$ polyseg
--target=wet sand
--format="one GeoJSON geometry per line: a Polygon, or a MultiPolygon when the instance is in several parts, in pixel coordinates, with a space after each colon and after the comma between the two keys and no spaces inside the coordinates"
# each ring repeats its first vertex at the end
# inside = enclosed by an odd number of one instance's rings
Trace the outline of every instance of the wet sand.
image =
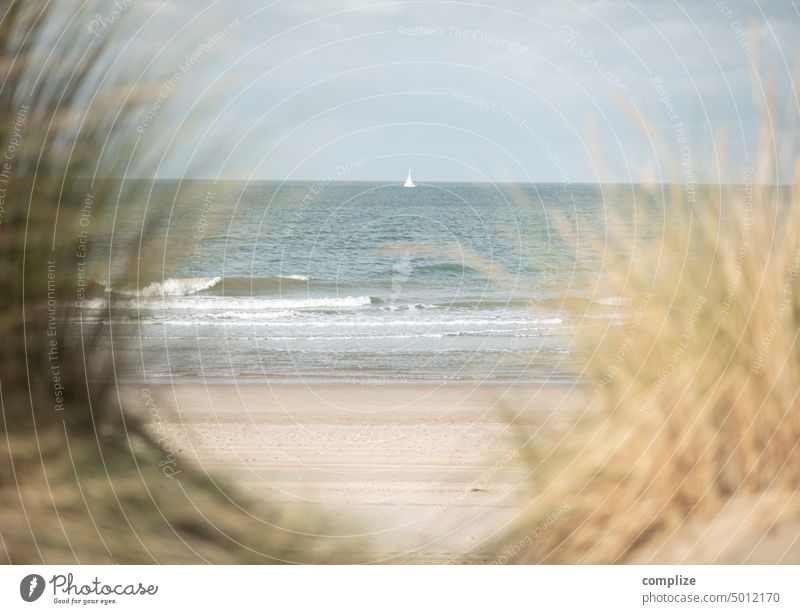
{"type": "Polygon", "coordinates": [[[491,548],[492,539],[520,514],[532,496],[531,476],[518,451],[521,440],[542,424],[567,427],[585,406],[582,390],[559,386],[449,385],[252,385],[125,386],[123,393],[128,409],[142,414],[152,433],[177,453],[174,471],[181,471],[180,464],[190,462],[208,472],[228,476],[253,496],[282,504],[291,515],[323,510],[327,517],[358,527],[372,551],[363,552],[363,561],[444,563],[453,562],[490,562],[504,554],[491,548]]]}

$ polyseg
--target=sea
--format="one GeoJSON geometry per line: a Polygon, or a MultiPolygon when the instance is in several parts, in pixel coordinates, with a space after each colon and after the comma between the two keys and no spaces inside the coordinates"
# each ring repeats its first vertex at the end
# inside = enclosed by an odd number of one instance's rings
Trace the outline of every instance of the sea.
{"type": "Polygon", "coordinates": [[[72,342],[92,323],[102,330],[101,345],[112,352],[120,381],[155,383],[283,382],[380,384],[484,382],[507,383],[569,383],[581,379],[581,320],[585,317],[607,318],[611,325],[626,302],[608,291],[602,280],[609,244],[634,231],[637,206],[659,200],[651,191],[631,185],[424,183],[408,189],[396,182],[291,181],[133,180],[123,183],[116,207],[92,218],[89,238],[91,288],[73,317],[72,342]],[[574,306],[587,305],[586,317],[574,306]]]}

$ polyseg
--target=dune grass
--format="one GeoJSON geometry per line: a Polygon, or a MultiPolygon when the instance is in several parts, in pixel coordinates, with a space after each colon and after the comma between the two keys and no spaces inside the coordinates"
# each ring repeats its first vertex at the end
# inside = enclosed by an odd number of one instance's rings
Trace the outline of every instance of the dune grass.
{"type": "MultiPolygon", "coordinates": [[[[157,86],[175,70],[166,51],[147,67],[151,58],[121,53],[120,46],[136,25],[133,7],[107,27],[99,39],[86,29],[91,17],[108,9],[103,3],[24,1],[8,3],[0,20],[0,198],[0,408],[3,414],[0,446],[0,561],[11,563],[345,562],[350,556],[335,539],[315,536],[325,530],[323,518],[291,518],[278,505],[244,500],[230,485],[185,466],[180,476],[168,476],[158,464],[164,453],[140,421],[124,412],[118,397],[115,358],[101,348],[102,327],[81,322],[82,284],[89,280],[93,236],[102,217],[141,204],[125,201],[120,188],[136,149],[139,160],[158,159],[160,152],[149,152],[134,128],[147,111],[157,86]],[[71,343],[65,333],[69,320],[81,328],[81,344],[71,343]]],[[[142,227],[143,245],[119,246],[134,271],[137,257],[148,257],[148,225],[142,227]]]]}
{"type": "Polygon", "coordinates": [[[536,487],[528,513],[508,535],[507,542],[526,546],[515,550],[518,562],[566,563],[675,562],[796,562],[800,545],[800,408],[798,397],[800,390],[800,293],[797,286],[800,263],[800,184],[778,188],[755,184],[750,172],[740,186],[699,190],[694,203],[687,203],[685,191],[673,189],[660,213],[643,213],[640,225],[664,229],[660,237],[610,244],[602,255],[608,263],[604,291],[627,298],[616,323],[589,321],[580,333],[593,402],[583,417],[565,437],[553,433],[549,446],[528,450],[536,487]],[[530,532],[549,516],[546,530],[530,532]]]}

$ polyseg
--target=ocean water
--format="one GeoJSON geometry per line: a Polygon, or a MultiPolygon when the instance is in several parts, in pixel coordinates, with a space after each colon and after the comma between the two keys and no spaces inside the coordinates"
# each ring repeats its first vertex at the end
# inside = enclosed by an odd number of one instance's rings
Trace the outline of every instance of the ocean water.
{"type": "Polygon", "coordinates": [[[636,205],[653,201],[652,195],[632,186],[422,183],[410,190],[397,183],[155,181],[126,181],[121,208],[102,221],[94,219],[89,249],[93,283],[79,318],[102,325],[106,347],[114,350],[119,376],[124,381],[356,382],[373,383],[490,381],[503,382],[568,382],[580,377],[575,320],[560,307],[566,299],[600,307],[600,317],[613,318],[622,303],[599,284],[608,237],[633,231],[636,205]]]}

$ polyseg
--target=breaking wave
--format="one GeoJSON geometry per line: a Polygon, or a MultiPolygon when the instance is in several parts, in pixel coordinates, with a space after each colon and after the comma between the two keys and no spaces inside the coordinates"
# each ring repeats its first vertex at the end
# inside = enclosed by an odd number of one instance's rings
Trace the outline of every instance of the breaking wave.
{"type": "Polygon", "coordinates": [[[128,287],[123,283],[118,287],[113,287],[107,282],[97,282],[104,288],[106,293],[142,298],[171,297],[189,296],[197,294],[222,295],[249,295],[266,293],[274,290],[287,289],[304,286],[309,280],[309,276],[299,275],[289,275],[260,278],[256,277],[224,277],[219,275],[211,277],[168,278],[163,280],[151,282],[143,288],[128,287]]]}

